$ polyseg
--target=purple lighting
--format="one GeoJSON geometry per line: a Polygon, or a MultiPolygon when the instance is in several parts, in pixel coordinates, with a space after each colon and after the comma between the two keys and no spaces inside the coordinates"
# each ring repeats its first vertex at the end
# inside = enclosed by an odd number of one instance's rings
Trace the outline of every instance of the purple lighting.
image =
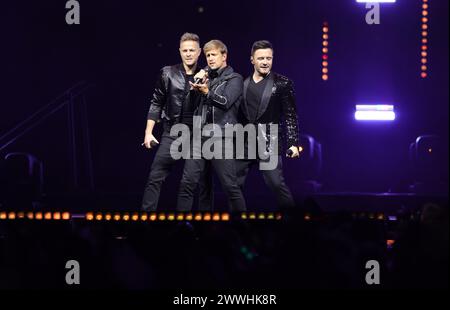
{"type": "Polygon", "coordinates": [[[356,120],[361,121],[370,121],[374,120],[381,121],[391,121],[395,120],[395,114],[393,105],[356,105],[356,111],[354,115],[356,120]]]}

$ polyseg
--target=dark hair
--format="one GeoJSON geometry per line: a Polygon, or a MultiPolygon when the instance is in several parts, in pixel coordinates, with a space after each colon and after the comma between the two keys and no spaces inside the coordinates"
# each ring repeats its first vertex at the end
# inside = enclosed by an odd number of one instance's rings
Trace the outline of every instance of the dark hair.
{"type": "Polygon", "coordinates": [[[273,52],[273,47],[271,43],[269,41],[265,40],[261,40],[253,43],[251,51],[251,55],[253,56],[256,50],[261,49],[266,49],[270,48],[273,52]]]}

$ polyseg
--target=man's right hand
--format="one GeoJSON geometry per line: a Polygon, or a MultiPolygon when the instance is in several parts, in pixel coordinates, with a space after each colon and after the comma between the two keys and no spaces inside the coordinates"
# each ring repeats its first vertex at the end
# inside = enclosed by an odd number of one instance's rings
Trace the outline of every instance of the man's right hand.
{"type": "Polygon", "coordinates": [[[158,140],[154,137],[152,133],[146,133],[145,136],[143,145],[148,149],[150,149],[152,148],[151,143],[153,141],[157,144],[159,144],[158,140]]]}

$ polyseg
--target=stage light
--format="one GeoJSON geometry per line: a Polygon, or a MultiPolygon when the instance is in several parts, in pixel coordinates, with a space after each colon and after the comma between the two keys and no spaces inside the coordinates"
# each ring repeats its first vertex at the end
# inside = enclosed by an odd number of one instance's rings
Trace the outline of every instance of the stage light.
{"type": "Polygon", "coordinates": [[[309,214],[305,214],[304,219],[306,221],[307,221],[311,220],[311,216],[309,214]]]}
{"type": "Polygon", "coordinates": [[[16,213],[14,212],[9,212],[8,215],[8,219],[10,220],[14,220],[16,217],[16,213]]]}
{"type": "Polygon", "coordinates": [[[223,213],[221,216],[221,220],[224,221],[229,221],[230,219],[230,215],[227,213],[223,213]]]}
{"type": "Polygon", "coordinates": [[[215,221],[220,221],[220,214],[218,213],[214,213],[212,218],[214,222],[215,221]]]}
{"type": "Polygon", "coordinates": [[[53,220],[60,220],[61,218],[61,213],[59,212],[54,212],[53,215],[53,220]]]}
{"type": "Polygon", "coordinates": [[[249,219],[253,220],[256,219],[256,216],[254,212],[249,213],[249,217],[248,215],[249,219]]]}
{"type": "Polygon", "coordinates": [[[185,220],[188,221],[192,221],[193,219],[193,214],[191,213],[189,213],[185,215],[185,220]]]}
{"type": "Polygon", "coordinates": [[[142,213],[140,217],[141,221],[147,221],[148,217],[149,216],[145,213],[142,213]]]}
{"type": "Polygon", "coordinates": [[[115,213],[113,217],[113,220],[116,221],[120,221],[121,217],[119,213],[115,213]]]}
{"type": "Polygon", "coordinates": [[[281,213],[277,213],[275,216],[276,221],[277,220],[281,220],[282,218],[282,214],[281,213]]]}
{"type": "MultiPolygon", "coordinates": [[[[421,56],[422,56],[421,63],[422,65],[428,62],[426,57],[428,56],[427,52],[425,51],[428,49],[427,45],[428,41],[426,37],[428,36],[428,28],[427,22],[429,21],[427,17],[425,16],[428,16],[428,10],[429,6],[427,3],[427,1],[423,0],[422,9],[423,9],[422,14],[422,20],[421,18],[422,23],[421,27],[422,31],[421,33],[422,37],[421,56]]],[[[427,72],[424,72],[428,69],[423,69],[423,65],[421,68],[422,72],[420,73],[421,78],[425,78],[428,76],[427,72]]]]}
{"type": "Polygon", "coordinates": [[[52,218],[52,213],[50,212],[45,212],[44,217],[45,220],[51,220],[52,218]]]}
{"type": "Polygon", "coordinates": [[[164,213],[160,213],[158,216],[158,220],[161,221],[165,221],[166,219],[166,215],[164,213]]]}
{"type": "Polygon", "coordinates": [[[176,219],[179,221],[183,221],[184,219],[184,214],[183,213],[179,213],[179,215],[178,213],[176,219]]]}
{"type": "Polygon", "coordinates": [[[175,215],[172,213],[171,213],[167,215],[167,219],[170,221],[174,221],[175,219],[175,215]]]}
{"type": "Polygon", "coordinates": [[[386,240],[386,244],[388,249],[394,248],[393,247],[395,243],[395,240],[391,239],[387,239],[389,240],[386,240]]]}
{"type": "Polygon", "coordinates": [[[131,216],[132,221],[138,221],[139,219],[139,215],[136,211],[134,214],[133,212],[132,218],[131,216]]]}
{"type": "Polygon", "coordinates": [[[6,212],[0,212],[0,220],[6,220],[7,219],[7,215],[6,212]]]}
{"type": "Polygon", "coordinates": [[[98,221],[101,221],[103,218],[102,212],[101,214],[100,212],[95,215],[95,219],[98,221]]]}
{"type": "Polygon", "coordinates": [[[130,217],[129,213],[124,213],[122,216],[122,220],[127,221],[131,220],[130,219],[130,217]]]}
{"type": "Polygon", "coordinates": [[[33,220],[34,218],[34,213],[32,212],[27,212],[27,217],[29,220],[33,220]]]}
{"type": "Polygon", "coordinates": [[[197,221],[201,221],[202,219],[202,214],[201,213],[197,213],[194,217],[194,220],[197,221]]]}
{"type": "Polygon", "coordinates": [[[244,211],[241,215],[241,219],[246,220],[247,219],[247,215],[244,211]]]}
{"type": "Polygon", "coordinates": [[[87,221],[92,221],[94,218],[94,216],[92,212],[88,212],[85,217],[87,221]]]}
{"type": "MultiPolygon", "coordinates": [[[[323,38],[322,45],[323,45],[322,52],[322,72],[324,73],[328,73],[328,68],[326,72],[323,72],[326,66],[327,68],[328,64],[328,56],[329,48],[328,50],[329,41],[328,43],[329,36],[328,32],[329,32],[328,22],[323,22],[322,32],[323,30],[322,37],[323,38]]],[[[322,80],[327,82],[328,78],[328,74],[322,74],[322,80]]]]}
{"type": "Polygon", "coordinates": [[[395,0],[356,0],[357,3],[394,3],[397,1],[395,0]]]}
{"type": "Polygon", "coordinates": [[[206,221],[210,221],[211,219],[211,214],[209,213],[205,213],[203,217],[203,220],[206,221]]]}
{"type": "Polygon", "coordinates": [[[268,213],[267,218],[267,219],[272,220],[275,218],[274,214],[272,213],[268,213]]]}
{"type": "Polygon", "coordinates": [[[323,68],[322,71],[322,73],[328,73],[328,68],[323,68]]]}
{"type": "Polygon", "coordinates": [[[43,215],[42,212],[36,212],[35,217],[36,220],[42,220],[43,219],[43,215]]]}
{"type": "Polygon", "coordinates": [[[359,121],[390,121],[395,120],[395,114],[393,105],[356,105],[356,111],[354,115],[355,119],[359,121]]]}
{"type": "Polygon", "coordinates": [[[384,220],[385,216],[384,218],[384,214],[381,213],[377,215],[377,220],[384,220]]]}
{"type": "Polygon", "coordinates": [[[24,212],[21,211],[17,213],[17,218],[21,219],[25,218],[25,216],[24,212]]]}
{"type": "Polygon", "coordinates": [[[69,212],[63,212],[62,215],[62,219],[65,220],[70,220],[71,216],[69,212]]]}
{"type": "Polygon", "coordinates": [[[155,213],[151,213],[149,217],[150,221],[156,221],[157,219],[157,214],[155,213]]]}
{"type": "Polygon", "coordinates": [[[110,213],[106,213],[105,215],[105,219],[106,221],[110,221],[112,219],[112,215],[110,213]]]}

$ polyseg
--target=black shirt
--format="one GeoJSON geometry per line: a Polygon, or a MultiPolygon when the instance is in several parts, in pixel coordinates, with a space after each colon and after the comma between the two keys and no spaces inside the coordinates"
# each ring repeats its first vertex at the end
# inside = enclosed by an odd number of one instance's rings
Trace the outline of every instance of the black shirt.
{"type": "Polygon", "coordinates": [[[249,83],[246,96],[249,119],[250,122],[256,122],[256,120],[261,103],[262,96],[267,82],[267,76],[263,79],[257,83],[255,83],[252,76],[249,83]]]}
{"type": "MultiPolygon", "coordinates": [[[[192,126],[193,122],[193,118],[194,112],[196,109],[198,105],[199,96],[198,92],[193,90],[189,90],[189,92],[189,93],[186,97],[185,101],[182,106],[182,113],[181,122],[190,126],[192,126]]],[[[186,75],[186,88],[190,89],[189,81],[193,83],[194,83],[194,75],[186,75]]]]}

